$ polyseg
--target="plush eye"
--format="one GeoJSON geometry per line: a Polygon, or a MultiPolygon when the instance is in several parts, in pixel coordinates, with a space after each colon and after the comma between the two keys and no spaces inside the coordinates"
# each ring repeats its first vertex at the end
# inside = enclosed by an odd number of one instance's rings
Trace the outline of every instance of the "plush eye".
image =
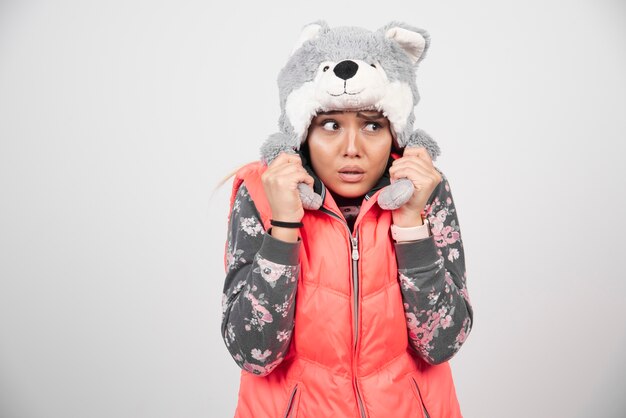
{"type": "Polygon", "coordinates": [[[377,68],[375,64],[371,64],[372,67],[377,68]]]}
{"type": "Polygon", "coordinates": [[[323,72],[325,72],[331,67],[327,66],[326,66],[323,68],[323,72]]]}

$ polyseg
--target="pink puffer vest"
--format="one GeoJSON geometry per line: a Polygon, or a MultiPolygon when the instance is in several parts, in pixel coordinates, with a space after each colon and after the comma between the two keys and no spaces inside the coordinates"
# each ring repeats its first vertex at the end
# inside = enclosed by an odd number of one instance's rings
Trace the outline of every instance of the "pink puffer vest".
{"type": "MultiPolygon", "coordinates": [[[[399,285],[395,251],[390,234],[391,212],[380,209],[376,202],[378,193],[363,203],[352,235],[330,193],[326,193],[323,207],[316,211],[306,211],[300,231],[302,242],[300,256],[301,267],[297,290],[295,324],[289,351],[282,363],[267,376],[261,377],[242,370],[235,418],[365,418],[383,418],[426,417],[426,410],[430,418],[453,418],[461,416],[449,363],[430,365],[421,359],[408,345],[407,328],[399,285]]],[[[231,198],[231,209],[239,185],[244,182],[260,214],[265,230],[270,228],[271,211],[261,182],[261,175],[268,167],[257,161],[243,167],[236,173],[231,198]]]]}

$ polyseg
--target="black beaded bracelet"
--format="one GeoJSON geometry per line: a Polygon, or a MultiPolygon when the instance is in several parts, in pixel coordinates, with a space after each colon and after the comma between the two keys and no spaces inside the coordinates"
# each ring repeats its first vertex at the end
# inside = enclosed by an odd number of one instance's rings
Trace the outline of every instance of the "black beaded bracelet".
{"type": "Polygon", "coordinates": [[[301,222],[286,222],[270,219],[270,221],[271,225],[280,227],[291,228],[298,228],[303,227],[303,223],[301,222]]]}

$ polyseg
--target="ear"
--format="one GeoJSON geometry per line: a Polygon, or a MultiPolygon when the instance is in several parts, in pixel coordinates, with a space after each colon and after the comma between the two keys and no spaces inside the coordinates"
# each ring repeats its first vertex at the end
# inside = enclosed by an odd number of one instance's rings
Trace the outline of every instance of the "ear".
{"type": "Polygon", "coordinates": [[[409,57],[411,61],[414,65],[418,64],[425,56],[430,44],[430,36],[426,30],[408,25],[402,22],[393,21],[378,30],[386,38],[395,41],[405,52],[409,57]]]}
{"type": "Polygon", "coordinates": [[[405,29],[397,27],[394,27],[387,30],[385,34],[386,37],[395,41],[398,42],[410,58],[413,64],[416,64],[420,59],[423,54],[426,44],[426,40],[421,34],[405,29]]]}
{"type": "Polygon", "coordinates": [[[304,44],[304,42],[318,38],[320,35],[329,31],[329,27],[326,22],[322,20],[318,20],[318,21],[305,25],[302,30],[299,38],[292,50],[290,54],[291,55],[304,44]]]}

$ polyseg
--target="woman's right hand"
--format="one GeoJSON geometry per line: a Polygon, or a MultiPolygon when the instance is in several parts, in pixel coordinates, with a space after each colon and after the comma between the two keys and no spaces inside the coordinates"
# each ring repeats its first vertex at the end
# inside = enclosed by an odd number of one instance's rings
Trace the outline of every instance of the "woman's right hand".
{"type": "Polygon", "coordinates": [[[302,164],[302,160],[298,154],[290,154],[282,152],[268,165],[268,169],[262,174],[261,179],[271,210],[273,219],[286,222],[300,222],[304,216],[304,211],[298,189],[298,184],[304,182],[313,188],[314,180],[308,173],[302,164]]]}

